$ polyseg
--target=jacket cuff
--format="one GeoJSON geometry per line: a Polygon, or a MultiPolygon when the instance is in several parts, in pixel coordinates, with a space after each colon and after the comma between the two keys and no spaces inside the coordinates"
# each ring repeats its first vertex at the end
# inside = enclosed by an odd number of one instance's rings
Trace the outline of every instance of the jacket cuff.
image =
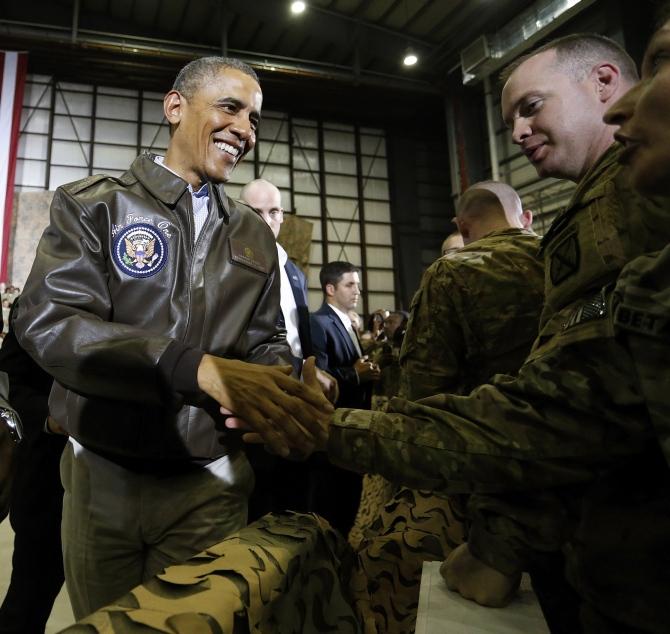
{"type": "Polygon", "coordinates": [[[338,466],[361,473],[374,473],[373,465],[375,461],[375,447],[370,435],[371,429],[373,423],[374,413],[368,410],[358,410],[342,408],[337,408],[333,414],[330,423],[327,450],[330,461],[338,466]]]}
{"type": "Polygon", "coordinates": [[[171,341],[158,362],[158,369],[163,378],[165,384],[173,391],[183,395],[196,394],[200,392],[197,380],[197,371],[201,360],[205,353],[198,349],[190,348],[176,341],[171,341]]]}
{"type": "Polygon", "coordinates": [[[495,535],[488,531],[481,521],[475,520],[470,527],[468,537],[468,545],[471,552],[475,557],[490,567],[506,575],[510,576],[523,571],[526,566],[510,544],[506,543],[504,537],[495,535]]]}

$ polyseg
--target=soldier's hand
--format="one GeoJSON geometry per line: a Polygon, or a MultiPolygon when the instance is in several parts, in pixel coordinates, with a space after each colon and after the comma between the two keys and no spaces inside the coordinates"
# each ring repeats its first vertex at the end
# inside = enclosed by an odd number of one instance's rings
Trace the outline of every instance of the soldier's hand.
{"type": "Polygon", "coordinates": [[[290,377],[292,368],[288,366],[266,366],[217,357],[205,354],[198,368],[197,378],[199,387],[220,404],[223,413],[232,413],[255,433],[273,452],[287,457],[292,449],[302,452],[311,452],[317,439],[323,439],[325,427],[333,410],[332,406],[318,389],[290,377]]]}
{"type": "Polygon", "coordinates": [[[464,598],[472,600],[483,606],[492,607],[503,607],[508,604],[518,589],[520,583],[521,575],[508,576],[490,567],[472,555],[467,543],[460,545],[450,553],[446,560],[440,567],[440,573],[445,580],[448,588],[461,594],[464,598]]]}
{"type": "Polygon", "coordinates": [[[357,359],[354,365],[354,368],[358,376],[360,383],[370,382],[379,380],[381,376],[381,371],[378,365],[368,360],[368,356],[357,359]]]}

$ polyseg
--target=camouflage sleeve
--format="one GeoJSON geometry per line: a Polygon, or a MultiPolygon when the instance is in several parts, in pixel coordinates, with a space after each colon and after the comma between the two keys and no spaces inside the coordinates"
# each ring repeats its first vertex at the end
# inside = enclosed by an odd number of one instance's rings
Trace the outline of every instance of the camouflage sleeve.
{"type": "Polygon", "coordinates": [[[631,378],[631,366],[625,360],[625,350],[612,338],[603,337],[547,350],[523,366],[516,378],[498,374],[491,384],[480,386],[468,396],[440,395],[417,403],[393,398],[386,413],[342,409],[335,411],[331,425],[328,452],[332,463],[361,472],[378,473],[390,480],[410,487],[448,493],[496,492],[557,486],[591,480],[598,470],[611,464],[622,456],[640,453],[652,434],[637,388],[631,378]]]}
{"type": "Polygon", "coordinates": [[[616,285],[615,296],[618,303],[615,314],[615,329],[632,356],[651,420],[666,459],[670,465],[670,401],[667,396],[670,379],[670,367],[667,362],[670,357],[670,245],[659,252],[639,257],[628,264],[622,271],[616,285]]]}
{"type": "Polygon", "coordinates": [[[470,496],[468,503],[468,516],[471,521],[468,538],[469,549],[477,558],[499,571],[509,575],[528,570],[538,553],[557,552],[569,536],[571,527],[567,506],[554,490],[492,495],[478,494],[470,496]]]}
{"type": "Polygon", "coordinates": [[[400,395],[411,400],[415,400],[443,392],[456,392],[459,384],[464,355],[462,330],[459,325],[464,317],[457,310],[457,297],[460,290],[454,282],[450,262],[442,259],[436,262],[425,272],[420,287],[412,301],[408,326],[403,342],[400,357],[400,362],[402,370],[400,382],[400,395]]]}

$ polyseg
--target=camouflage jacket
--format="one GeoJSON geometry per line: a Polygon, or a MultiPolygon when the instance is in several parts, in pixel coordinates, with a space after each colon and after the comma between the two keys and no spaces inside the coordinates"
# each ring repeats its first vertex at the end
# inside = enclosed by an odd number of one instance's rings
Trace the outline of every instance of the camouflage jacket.
{"type": "MultiPolygon", "coordinates": [[[[441,395],[418,402],[394,399],[388,413],[337,409],[332,420],[328,451],[333,461],[363,472],[378,472],[413,486],[453,492],[497,491],[575,482],[591,472],[581,465],[602,460],[614,450],[627,454],[636,451],[630,442],[630,431],[608,435],[603,443],[603,430],[575,423],[569,428],[557,428],[552,419],[542,420],[540,426],[529,428],[524,421],[527,404],[523,402],[524,395],[532,396],[532,385],[508,376],[498,376],[492,384],[479,386],[469,396],[441,395]],[[580,460],[567,466],[560,461],[568,458],[580,460]]],[[[617,164],[618,146],[612,146],[584,178],[565,211],[554,222],[541,244],[545,260],[545,304],[540,323],[541,331],[522,370],[530,365],[539,368],[545,355],[614,337],[611,315],[611,290],[601,290],[614,283],[623,265],[642,253],[657,250],[670,241],[669,205],[664,206],[634,194],[617,164]]],[[[573,377],[551,376],[553,368],[544,367],[544,376],[560,387],[563,377],[574,391],[585,392],[590,388],[573,377]]],[[[608,373],[595,359],[584,359],[583,372],[594,370],[608,373]]],[[[548,401],[569,396],[557,390],[538,395],[548,401]]],[[[636,429],[644,424],[627,426],[636,429]]]]}
{"type": "Polygon", "coordinates": [[[624,268],[617,282],[615,293],[615,331],[626,344],[633,359],[650,416],[666,460],[670,465],[670,400],[667,395],[670,384],[670,307],[670,246],[666,246],[662,251],[637,258],[624,268]]]}
{"type": "Polygon", "coordinates": [[[538,254],[541,240],[533,231],[510,228],[489,234],[454,253],[440,258],[427,269],[412,302],[409,322],[401,352],[401,396],[414,400],[444,392],[466,394],[497,373],[516,373],[529,352],[538,331],[538,323],[543,303],[544,270],[538,254]]]}
{"type": "MultiPolygon", "coordinates": [[[[660,204],[640,197],[630,188],[617,162],[619,150],[613,145],[583,179],[565,211],[555,220],[541,245],[545,260],[545,302],[538,339],[517,377],[499,375],[467,396],[439,395],[420,402],[392,399],[388,413],[337,410],[332,421],[328,451],[332,462],[357,470],[376,473],[411,487],[453,493],[526,491],[530,495],[547,488],[578,487],[580,497],[574,505],[578,512],[567,532],[554,524],[557,513],[552,509],[544,536],[553,533],[557,540],[571,539],[567,549],[569,576],[582,596],[630,623],[653,624],[670,609],[664,594],[670,585],[670,565],[658,565],[658,553],[670,551],[670,505],[645,498],[648,512],[640,524],[639,495],[665,491],[668,477],[658,466],[658,442],[630,353],[614,336],[612,288],[623,266],[638,256],[661,249],[670,241],[670,201],[660,204]],[[623,554],[629,564],[621,565],[623,554]]],[[[503,528],[497,548],[487,560],[501,570],[513,564],[515,544],[510,545],[503,528]]],[[[530,531],[524,531],[520,547],[535,547],[530,531]]]]}

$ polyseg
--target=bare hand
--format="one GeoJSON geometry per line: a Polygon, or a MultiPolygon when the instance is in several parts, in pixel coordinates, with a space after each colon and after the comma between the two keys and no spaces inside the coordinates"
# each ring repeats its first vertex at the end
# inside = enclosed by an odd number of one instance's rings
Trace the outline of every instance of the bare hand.
{"type": "Polygon", "coordinates": [[[332,403],[335,404],[339,396],[339,387],[336,379],[326,372],[316,367],[315,368],[316,380],[325,397],[332,403]]]}
{"type": "MultiPolygon", "coordinates": [[[[333,408],[320,391],[290,377],[292,368],[288,366],[267,366],[222,358],[206,354],[199,364],[197,377],[199,387],[220,404],[223,413],[233,413],[236,419],[258,434],[273,452],[283,456],[289,455],[291,447],[300,451],[311,452],[316,438],[321,437],[325,434],[324,430],[333,408]]],[[[230,421],[229,427],[235,427],[235,421],[230,421]]]]}
{"type": "MultiPolygon", "coordinates": [[[[317,448],[325,450],[327,438],[327,424],[319,435],[310,435],[310,440],[299,447],[291,447],[289,453],[283,455],[287,458],[295,460],[305,460],[317,448]]],[[[267,442],[260,433],[253,431],[253,427],[239,418],[230,418],[226,420],[226,427],[233,429],[240,429],[247,432],[242,437],[245,442],[252,444],[262,444],[267,442]]],[[[303,363],[303,380],[306,386],[317,391],[322,389],[321,380],[319,376],[320,371],[315,364],[315,357],[311,356],[303,363]]],[[[336,380],[327,373],[321,372],[325,377],[335,382],[335,398],[337,398],[338,390],[336,380]]],[[[272,453],[276,453],[273,447],[267,444],[266,449],[272,453]]]]}
{"type": "Polygon", "coordinates": [[[521,575],[508,576],[490,567],[471,554],[467,542],[454,549],[440,567],[440,573],[445,580],[449,589],[458,592],[465,598],[487,607],[503,607],[509,603],[519,587],[521,575]]]}
{"type": "Polygon", "coordinates": [[[354,368],[358,376],[360,383],[378,381],[381,376],[381,371],[378,365],[369,361],[367,356],[358,359],[354,364],[354,368]]]}

